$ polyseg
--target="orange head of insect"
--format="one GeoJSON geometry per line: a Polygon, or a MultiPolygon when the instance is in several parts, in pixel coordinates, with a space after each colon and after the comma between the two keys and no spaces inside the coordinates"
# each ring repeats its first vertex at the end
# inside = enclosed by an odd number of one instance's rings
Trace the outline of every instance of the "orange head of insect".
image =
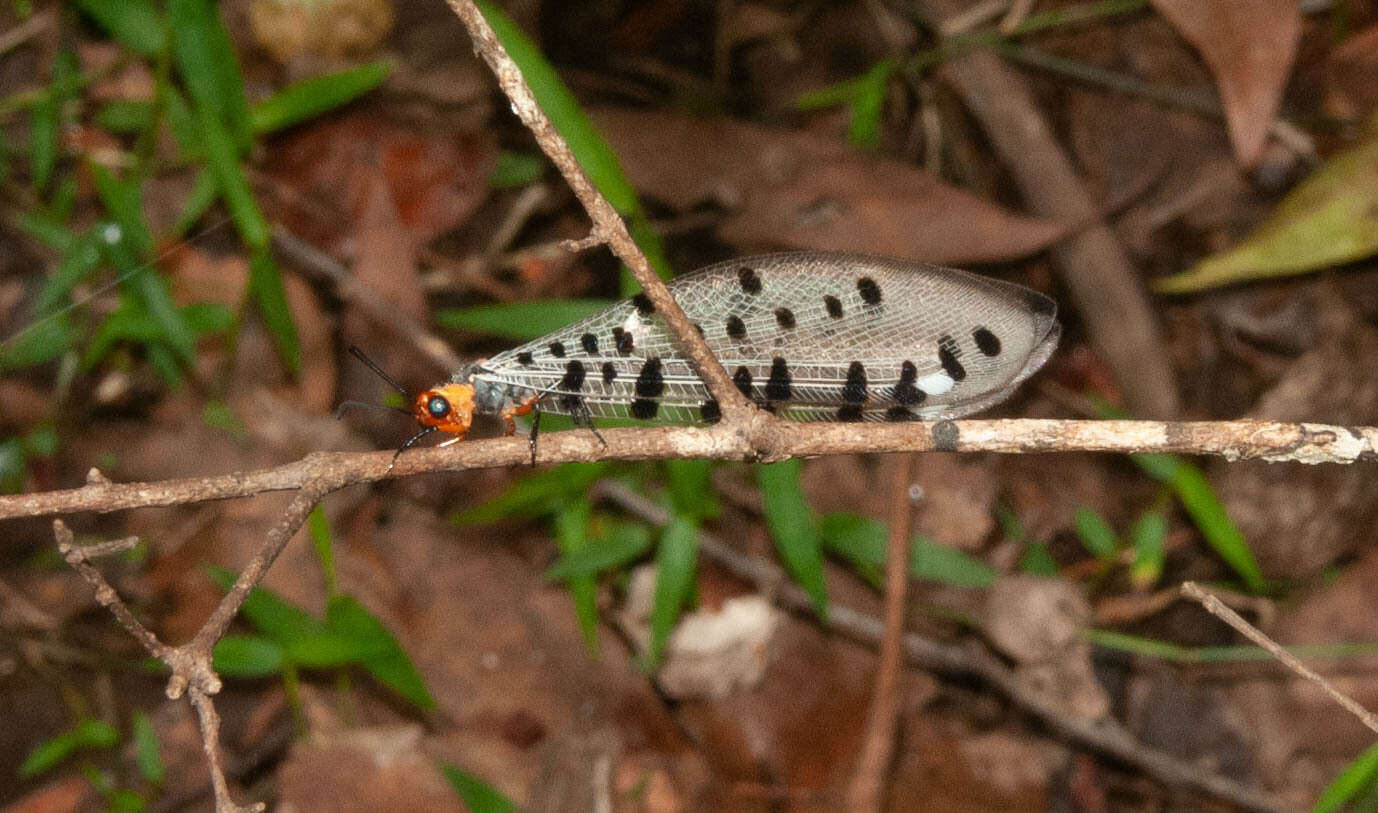
{"type": "Polygon", "coordinates": [[[459,382],[446,383],[412,396],[404,387],[393,379],[356,347],[351,346],[348,351],[361,361],[405,398],[411,399],[412,405],[410,410],[355,401],[344,401],[337,411],[337,416],[349,407],[393,409],[413,416],[422,428],[400,446],[387,470],[391,471],[401,453],[429,434],[439,431],[452,435],[442,446],[461,440],[469,430],[475,409],[475,390],[471,384],[459,382]]]}
{"type": "Polygon", "coordinates": [[[471,384],[450,382],[415,395],[412,411],[413,416],[426,431],[439,431],[454,435],[456,440],[463,438],[471,427],[474,411],[474,388],[471,384]]]}

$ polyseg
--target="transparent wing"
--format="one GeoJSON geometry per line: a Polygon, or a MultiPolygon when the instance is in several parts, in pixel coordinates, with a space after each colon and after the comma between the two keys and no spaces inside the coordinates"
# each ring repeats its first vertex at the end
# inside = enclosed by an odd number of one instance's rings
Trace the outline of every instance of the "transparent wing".
{"type": "MultiPolygon", "coordinates": [[[[1022,287],[939,266],[852,254],[802,252],[752,257],[714,265],[670,282],[671,292],[742,391],[786,416],[802,420],[942,418],[968,414],[1000,401],[1048,358],[1059,336],[1053,301],[1022,287]]],[[[545,409],[600,417],[635,416],[677,421],[698,420],[709,393],[690,367],[661,317],[643,299],[623,302],[547,336],[498,355],[480,365],[475,376],[506,386],[514,395],[538,393],[545,409]]]]}

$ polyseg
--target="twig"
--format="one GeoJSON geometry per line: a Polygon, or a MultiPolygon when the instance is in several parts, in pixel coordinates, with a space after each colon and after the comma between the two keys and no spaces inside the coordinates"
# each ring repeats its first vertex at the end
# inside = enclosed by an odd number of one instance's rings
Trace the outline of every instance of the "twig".
{"type": "Polygon", "coordinates": [[[447,373],[452,373],[463,367],[463,360],[451,350],[446,343],[427,331],[407,314],[356,277],[331,257],[279,225],[275,225],[272,231],[272,240],[275,248],[290,262],[317,276],[326,278],[335,288],[340,297],[357,306],[370,319],[385,326],[412,345],[425,357],[447,373]]]}
{"type": "Polygon", "coordinates": [[[54,23],[56,19],[56,11],[49,9],[32,15],[29,19],[9,30],[0,34],[0,55],[3,55],[26,42],[54,23]]]}
{"type": "MultiPolygon", "coordinates": [[[[1133,765],[1169,785],[1199,789],[1254,811],[1283,811],[1291,809],[1280,800],[1247,785],[1209,771],[1142,744],[1114,720],[1091,722],[1071,715],[1017,677],[1004,663],[978,647],[946,644],[910,632],[903,640],[906,659],[919,667],[956,675],[976,675],[1063,737],[1133,765]]],[[[794,611],[817,620],[811,598],[773,563],[743,553],[710,533],[700,532],[700,551],[734,574],[753,583],[757,589],[794,611]]],[[[883,639],[884,627],[880,621],[845,605],[830,603],[827,617],[820,624],[872,645],[883,639]]],[[[669,524],[669,511],[618,482],[609,481],[600,484],[599,492],[650,523],[669,524]]]]}
{"type": "Polygon", "coordinates": [[[55,520],[53,526],[58,548],[66,560],[93,588],[97,601],[111,612],[122,626],[151,654],[168,665],[172,672],[167,689],[169,698],[176,698],[186,691],[199,717],[204,749],[209,763],[217,813],[257,813],[265,808],[261,802],[244,808],[232,800],[221,766],[218,744],[219,719],[210,698],[222,688],[219,679],[210,668],[211,650],[217,638],[200,641],[200,633],[188,646],[173,648],[163,643],[137,619],[100,572],[88,562],[89,555],[127,546],[128,540],[90,546],[76,545],[72,531],[60,520],[55,520]]]}
{"type": "Polygon", "coordinates": [[[884,584],[884,634],[881,640],[872,704],[856,770],[847,793],[849,810],[880,812],[884,796],[885,783],[894,755],[896,725],[900,709],[900,686],[907,587],[909,580],[909,540],[913,506],[910,491],[912,487],[913,454],[897,455],[893,477],[884,584]]]}
{"type": "Polygon", "coordinates": [[[507,53],[473,0],[445,0],[468,30],[476,51],[490,67],[514,112],[564,177],[573,192],[588,213],[592,222],[592,235],[602,240],[628,268],[683,347],[690,361],[720,406],[725,424],[731,425],[772,419],[754,408],[732,384],[726,372],[670,294],[632,238],[618,212],[596,189],[564,140],[537,102],[520,69],[507,53]]]}
{"type": "MultiPolygon", "coordinates": [[[[540,460],[545,463],[613,460],[709,459],[766,462],[816,455],[916,451],[989,452],[1016,454],[1067,452],[1174,453],[1220,456],[1230,460],[1259,459],[1272,462],[1347,463],[1378,461],[1378,428],[1247,420],[1211,422],[1184,422],[1005,419],[898,424],[797,423],[782,421],[754,425],[748,432],[722,426],[602,429],[603,443],[589,431],[575,430],[541,435],[540,460]]],[[[0,496],[0,520],[86,511],[103,513],[134,508],[177,505],[316,486],[326,493],[346,486],[417,474],[519,465],[531,458],[526,438],[491,438],[436,448],[419,449],[403,454],[389,472],[393,452],[319,452],[280,467],[199,478],[120,484],[99,480],[71,490],[0,496]]]]}
{"type": "Polygon", "coordinates": [[[203,748],[210,766],[217,813],[259,813],[267,807],[262,801],[245,806],[239,806],[231,797],[222,767],[219,746],[219,717],[210,695],[194,687],[190,693],[190,700],[197,713],[203,740],[203,748]]]}
{"type": "Polygon", "coordinates": [[[1341,692],[1322,676],[1306,666],[1295,656],[1248,622],[1213,595],[1194,582],[1188,581],[1180,585],[1182,594],[1199,602],[1206,611],[1219,618],[1269,653],[1285,666],[1298,675],[1317,684],[1324,692],[1373,731],[1378,732],[1378,717],[1351,698],[1341,692]]]}

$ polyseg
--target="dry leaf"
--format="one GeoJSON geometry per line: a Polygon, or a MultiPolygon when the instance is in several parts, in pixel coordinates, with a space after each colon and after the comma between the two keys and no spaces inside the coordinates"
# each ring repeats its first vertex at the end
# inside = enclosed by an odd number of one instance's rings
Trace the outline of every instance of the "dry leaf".
{"type": "Polygon", "coordinates": [[[1378,83],[1373,82],[1378,73],[1378,25],[1371,25],[1348,38],[1328,54],[1326,61],[1326,89],[1324,106],[1327,113],[1343,121],[1357,121],[1365,118],[1378,109],[1378,83]]]}
{"type": "Polygon", "coordinates": [[[1233,283],[1300,274],[1378,254],[1378,219],[1373,216],[1378,203],[1378,138],[1373,138],[1333,157],[1287,195],[1272,215],[1238,246],[1202,260],[1187,271],[1154,281],[1154,289],[1166,293],[1187,293],[1233,283]]]}
{"type": "Polygon", "coordinates": [[[1151,0],[1154,6],[1198,51],[1214,75],[1225,111],[1230,138],[1240,165],[1251,166],[1260,158],[1270,124],[1278,109],[1296,52],[1301,26],[1301,14],[1297,0],[1151,0]]]}
{"type": "Polygon", "coordinates": [[[721,236],[729,242],[780,247],[863,251],[947,263],[995,262],[1022,256],[1043,249],[1063,232],[1061,225],[1016,215],[944,183],[916,167],[898,161],[866,155],[836,141],[801,132],[773,129],[726,119],[700,120],[683,114],[606,109],[592,113],[596,125],[613,146],[634,184],[645,194],[683,210],[707,202],[719,204],[731,212],[721,225],[721,236]]]}

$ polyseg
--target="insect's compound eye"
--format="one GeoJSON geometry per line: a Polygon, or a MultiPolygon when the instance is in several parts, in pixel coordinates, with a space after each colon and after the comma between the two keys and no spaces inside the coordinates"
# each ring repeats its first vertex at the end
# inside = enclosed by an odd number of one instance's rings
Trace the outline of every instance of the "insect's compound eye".
{"type": "Polygon", "coordinates": [[[444,418],[451,412],[451,407],[447,399],[439,395],[433,395],[427,402],[426,408],[428,412],[433,418],[440,419],[444,418]]]}

